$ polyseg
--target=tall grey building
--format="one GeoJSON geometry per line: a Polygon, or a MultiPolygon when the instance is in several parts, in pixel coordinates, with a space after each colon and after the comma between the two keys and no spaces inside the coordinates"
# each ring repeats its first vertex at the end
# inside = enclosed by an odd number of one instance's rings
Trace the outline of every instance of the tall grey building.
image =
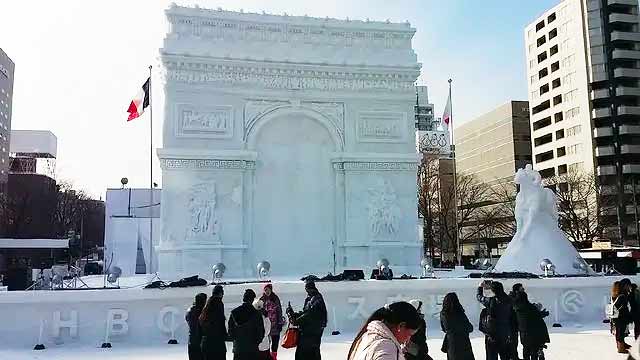
{"type": "Polygon", "coordinates": [[[12,104],[13,87],[14,79],[14,71],[15,65],[5,52],[0,47],[0,193],[5,193],[8,180],[9,166],[9,157],[12,104]]]}
{"type": "Polygon", "coordinates": [[[573,169],[591,172],[597,175],[602,185],[602,196],[617,204],[617,209],[602,215],[606,223],[618,225],[609,227],[606,232],[619,241],[635,239],[637,210],[634,206],[635,185],[640,174],[640,40],[638,0],[563,0],[527,26],[525,32],[534,166],[545,177],[565,174],[573,169]]]}
{"type": "Polygon", "coordinates": [[[479,180],[486,183],[492,183],[497,181],[512,180],[516,170],[531,163],[531,137],[529,115],[529,105],[527,101],[508,101],[508,102],[488,112],[457,127],[455,135],[456,141],[456,161],[458,172],[474,176],[479,180]]]}
{"type": "Polygon", "coordinates": [[[429,103],[427,86],[416,86],[416,93],[415,116],[415,126],[416,130],[421,131],[434,130],[437,125],[434,121],[433,111],[434,109],[434,105],[429,103]]]}

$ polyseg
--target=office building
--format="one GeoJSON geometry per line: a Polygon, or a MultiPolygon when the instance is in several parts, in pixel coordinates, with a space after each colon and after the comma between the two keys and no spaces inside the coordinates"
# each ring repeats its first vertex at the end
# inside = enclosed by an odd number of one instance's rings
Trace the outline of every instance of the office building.
{"type": "Polygon", "coordinates": [[[529,105],[527,101],[510,101],[495,109],[457,127],[455,132],[456,142],[456,161],[458,172],[474,176],[477,180],[487,183],[492,183],[497,181],[512,180],[516,170],[531,163],[531,137],[529,117],[529,105]]]}
{"type": "Polygon", "coordinates": [[[608,227],[603,236],[612,237],[618,241],[635,239],[634,220],[638,215],[634,205],[634,185],[640,172],[640,88],[638,82],[640,78],[640,38],[637,0],[564,0],[543,14],[525,28],[525,38],[534,166],[544,178],[562,175],[575,170],[595,174],[602,185],[602,199],[613,197],[618,208],[601,215],[600,219],[607,224],[614,223],[618,225],[608,227]]]}
{"type": "Polygon", "coordinates": [[[15,65],[5,52],[0,47],[0,194],[5,193],[8,181],[9,165],[10,132],[11,128],[12,101],[15,65]]]}

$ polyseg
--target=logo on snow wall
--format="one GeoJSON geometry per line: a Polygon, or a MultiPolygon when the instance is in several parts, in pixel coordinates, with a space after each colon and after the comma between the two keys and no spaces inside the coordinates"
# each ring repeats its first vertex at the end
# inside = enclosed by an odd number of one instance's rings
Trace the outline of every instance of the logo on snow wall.
{"type": "Polygon", "coordinates": [[[580,313],[583,308],[585,304],[585,300],[583,294],[576,290],[567,290],[562,294],[560,304],[563,311],[568,314],[574,315],[580,313]]]}

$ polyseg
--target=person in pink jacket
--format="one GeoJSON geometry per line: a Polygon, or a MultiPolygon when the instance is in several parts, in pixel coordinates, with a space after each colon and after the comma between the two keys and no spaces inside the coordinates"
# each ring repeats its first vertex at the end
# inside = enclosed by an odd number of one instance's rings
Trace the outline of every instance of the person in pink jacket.
{"type": "Polygon", "coordinates": [[[420,327],[422,323],[418,312],[415,307],[406,302],[397,302],[386,306],[375,311],[366,322],[354,340],[349,351],[348,360],[404,360],[402,345],[408,341],[416,332],[420,327]]]}

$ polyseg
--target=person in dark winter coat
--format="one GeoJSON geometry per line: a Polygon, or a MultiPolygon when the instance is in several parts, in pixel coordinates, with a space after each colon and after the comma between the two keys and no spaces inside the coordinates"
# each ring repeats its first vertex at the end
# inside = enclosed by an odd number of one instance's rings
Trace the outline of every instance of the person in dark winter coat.
{"type": "Polygon", "coordinates": [[[424,314],[421,313],[422,301],[415,299],[408,302],[415,307],[419,315],[420,325],[416,332],[404,346],[403,349],[405,360],[432,360],[428,353],[429,350],[426,338],[426,322],[424,319],[424,314]]]}
{"type": "Polygon", "coordinates": [[[460,303],[456,293],[449,293],[444,298],[442,310],[440,316],[441,327],[445,335],[443,343],[442,351],[447,353],[447,360],[475,360],[470,341],[469,335],[473,330],[473,326],[469,321],[461,304],[460,303]]]}
{"type": "Polygon", "coordinates": [[[256,360],[259,356],[259,345],[263,340],[265,333],[264,325],[261,313],[254,308],[253,302],[256,297],[255,291],[247,288],[243,296],[243,304],[232,310],[229,320],[229,336],[233,343],[234,360],[256,360]]]}
{"type": "Polygon", "coordinates": [[[202,333],[201,345],[202,355],[204,360],[212,360],[225,359],[226,355],[226,349],[227,331],[225,325],[225,319],[223,299],[224,293],[223,289],[221,285],[216,285],[211,296],[208,300],[199,317],[200,326],[202,333]]]}
{"type": "Polygon", "coordinates": [[[280,299],[273,291],[272,284],[266,284],[264,287],[264,292],[260,300],[262,300],[264,304],[264,308],[271,323],[270,338],[271,336],[271,357],[275,360],[277,359],[278,344],[279,344],[281,331],[284,325],[284,321],[282,307],[280,299]]]}
{"type": "Polygon", "coordinates": [[[207,300],[207,295],[203,293],[200,293],[195,296],[194,302],[185,315],[185,319],[188,325],[189,332],[188,341],[188,356],[189,360],[201,360],[203,359],[201,347],[202,334],[199,319],[207,300]]]}
{"type": "Polygon", "coordinates": [[[611,319],[611,325],[612,331],[615,337],[618,353],[628,353],[628,350],[631,346],[625,342],[625,338],[627,335],[627,328],[629,323],[632,322],[631,314],[628,307],[628,298],[623,288],[623,283],[617,281],[613,284],[611,296],[611,301],[617,312],[618,316],[611,319]]]}
{"type": "Polygon", "coordinates": [[[515,315],[513,310],[512,301],[504,291],[503,285],[499,282],[493,281],[484,281],[477,291],[477,299],[485,308],[486,318],[481,317],[481,324],[488,324],[489,328],[480,326],[480,330],[485,333],[485,347],[487,360],[497,360],[498,356],[502,360],[511,360],[513,357],[512,338],[515,325],[515,315]],[[488,292],[487,296],[483,295],[486,288],[488,292]]]}
{"type": "Polygon", "coordinates": [[[327,309],[323,298],[313,281],[309,281],[305,283],[305,288],[307,295],[302,312],[295,313],[291,307],[287,307],[287,314],[291,323],[299,328],[299,338],[295,356],[296,360],[321,360],[320,348],[322,335],[327,324],[327,309]]]}
{"type": "Polygon", "coordinates": [[[526,292],[520,291],[515,295],[514,308],[516,315],[521,344],[523,345],[523,356],[524,360],[540,360],[544,346],[550,341],[548,330],[543,318],[548,316],[548,312],[540,309],[535,305],[529,302],[526,292]]]}
{"type": "Polygon", "coordinates": [[[634,325],[634,336],[637,340],[640,335],[640,291],[637,285],[632,283],[629,278],[625,278],[620,281],[623,292],[627,295],[627,297],[630,309],[631,320],[634,325]]]}
{"type": "MultiPolygon", "coordinates": [[[[513,360],[519,360],[518,351],[518,335],[517,316],[516,318],[515,325],[513,328],[512,343],[511,341],[512,346],[513,360]]],[[[512,286],[512,290],[509,294],[509,296],[514,303],[516,296],[520,291],[524,291],[524,287],[521,283],[517,283],[512,286]]]]}

